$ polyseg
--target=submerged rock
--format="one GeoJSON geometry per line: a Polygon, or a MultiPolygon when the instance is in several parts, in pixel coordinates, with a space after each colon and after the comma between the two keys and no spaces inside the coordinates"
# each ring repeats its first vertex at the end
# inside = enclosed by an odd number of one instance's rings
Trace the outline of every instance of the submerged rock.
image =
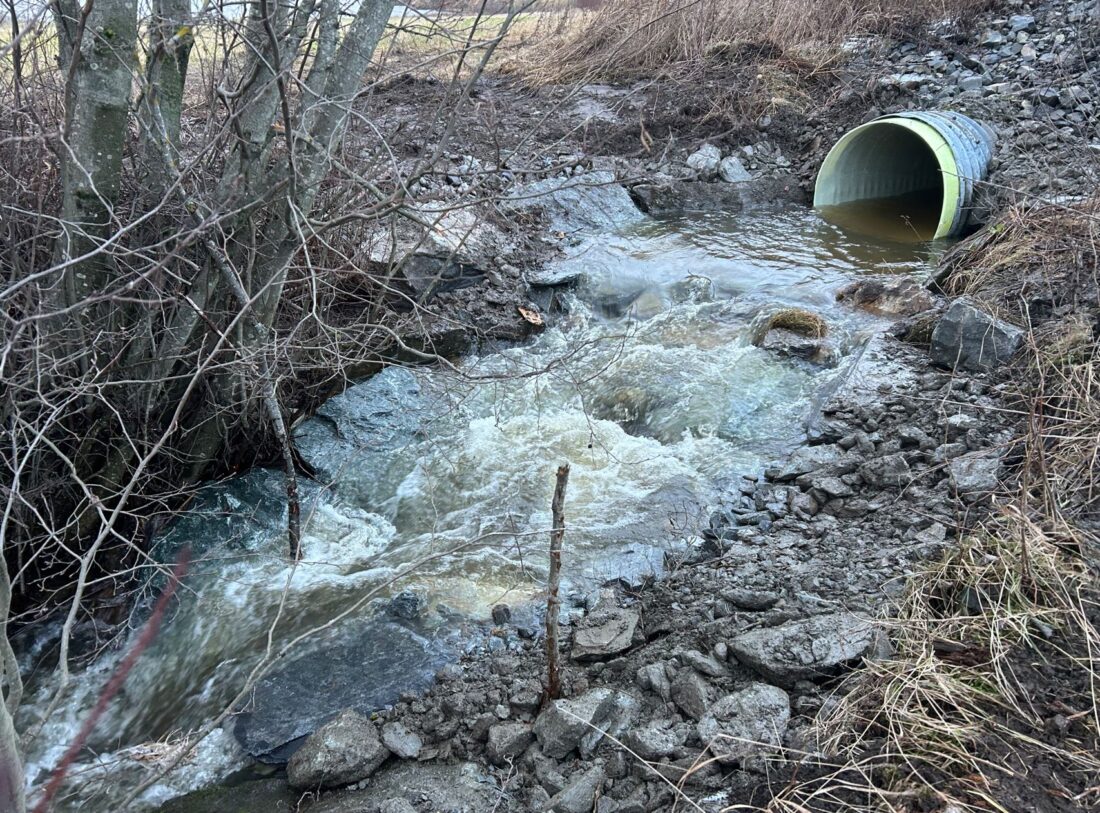
{"type": "Polygon", "coordinates": [[[780,745],[790,719],[790,704],[788,694],[778,687],[757,682],[718,700],[709,708],[696,727],[700,741],[708,746],[710,751],[723,762],[739,761],[763,749],[780,745]]]}
{"type": "Polygon", "coordinates": [[[1024,331],[981,310],[964,298],[955,300],[933,330],[930,351],[933,362],[947,368],[979,371],[988,370],[1007,362],[1021,345],[1024,331]]]}
{"type": "Polygon", "coordinates": [[[781,685],[789,685],[798,680],[822,677],[833,673],[837,667],[861,657],[871,651],[878,642],[879,634],[875,625],[867,618],[848,613],[834,613],[793,621],[774,627],[754,630],[736,637],[728,642],[729,650],[742,663],[781,685]]]}
{"type": "Polygon", "coordinates": [[[349,709],[310,735],[299,750],[292,756],[287,765],[287,779],[291,787],[302,789],[322,787],[337,787],[354,783],[368,777],[378,769],[390,754],[380,738],[376,727],[370,720],[349,709]]]}

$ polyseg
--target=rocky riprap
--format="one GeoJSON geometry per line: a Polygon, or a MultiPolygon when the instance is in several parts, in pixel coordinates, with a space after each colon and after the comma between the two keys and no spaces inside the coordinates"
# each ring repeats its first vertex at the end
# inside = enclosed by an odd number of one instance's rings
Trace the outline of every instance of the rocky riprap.
{"type": "Polygon", "coordinates": [[[669,557],[670,576],[643,590],[619,583],[583,597],[564,616],[564,696],[542,707],[543,643],[501,609],[492,635],[497,643],[444,668],[427,694],[406,696],[372,722],[352,715],[349,722],[371,730],[355,748],[366,750],[358,768],[330,750],[335,734],[350,723],[342,718],[312,735],[292,762],[291,782],[301,788],[307,775],[315,787],[367,779],[366,790],[327,794],[316,810],[380,810],[402,802],[417,810],[474,810],[487,797],[501,811],[640,813],[670,809],[676,782],[708,811],[742,800],[764,782],[764,758],[786,750],[813,750],[808,729],[847,669],[865,659],[890,656],[889,640],[871,618],[904,590],[906,575],[953,543],[958,532],[986,510],[1011,451],[1011,416],[1001,408],[1009,394],[1001,370],[953,370],[934,364],[927,351],[880,334],[852,360],[808,430],[809,444],[767,469],[763,477],[746,476],[733,488],[692,551],[669,557]],[[453,772],[455,791],[384,797],[386,774],[429,764],[453,772]],[[489,794],[474,804],[460,779],[478,776],[489,794]],[[419,747],[377,763],[412,739],[419,747]],[[324,775],[325,759],[333,760],[332,776],[324,775]]]}

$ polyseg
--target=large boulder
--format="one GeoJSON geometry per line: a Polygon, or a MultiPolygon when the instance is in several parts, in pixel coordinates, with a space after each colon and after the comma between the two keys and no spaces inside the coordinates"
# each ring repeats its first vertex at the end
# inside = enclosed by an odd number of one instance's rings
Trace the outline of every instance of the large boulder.
{"type": "Polygon", "coordinates": [[[348,710],[310,735],[300,749],[292,756],[287,765],[288,784],[297,789],[325,787],[337,787],[361,781],[375,772],[391,753],[384,745],[375,726],[370,720],[354,711],[348,710]]]}
{"type": "Polygon", "coordinates": [[[933,362],[946,368],[979,371],[988,370],[1007,362],[1019,348],[1023,339],[1022,330],[981,310],[965,298],[955,300],[933,330],[930,352],[933,362]]]}
{"type": "Polygon", "coordinates": [[[537,719],[533,729],[543,753],[554,759],[562,759],[576,749],[584,757],[590,756],[606,733],[618,738],[629,726],[637,712],[638,702],[628,694],[606,688],[592,689],[574,699],[559,699],[550,703],[537,719]]]}
{"type": "Polygon", "coordinates": [[[790,720],[790,706],[788,694],[776,686],[755,682],[742,689],[718,700],[709,708],[696,727],[699,738],[722,762],[739,761],[763,749],[779,745],[790,720]]]}
{"type": "Polygon", "coordinates": [[[454,656],[451,652],[412,630],[393,621],[375,620],[358,622],[354,629],[345,631],[306,650],[258,682],[245,709],[236,716],[235,735],[247,753],[260,761],[275,764],[286,762],[308,736],[345,708],[365,715],[396,703],[404,692],[423,692],[431,685],[438,670],[454,656]]]}
{"type": "Polygon", "coordinates": [[[879,642],[880,633],[872,621],[857,615],[841,612],[792,621],[773,627],[757,629],[738,636],[728,642],[729,650],[740,662],[780,685],[788,686],[799,680],[816,678],[832,674],[842,665],[870,653],[879,642]]]}

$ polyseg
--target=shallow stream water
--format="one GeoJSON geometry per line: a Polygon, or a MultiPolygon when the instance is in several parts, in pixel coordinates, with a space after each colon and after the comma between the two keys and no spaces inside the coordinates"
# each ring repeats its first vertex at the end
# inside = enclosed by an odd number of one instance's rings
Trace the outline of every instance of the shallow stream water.
{"type": "MultiPolygon", "coordinates": [[[[932,247],[853,236],[805,209],[724,215],[709,214],[638,220],[617,231],[579,236],[558,270],[584,272],[576,288],[558,295],[562,309],[543,333],[528,343],[471,354],[455,368],[389,369],[335,398],[296,432],[301,453],[317,468],[320,482],[306,485],[305,561],[292,568],[286,558],[281,474],[259,470],[204,490],[190,513],[167,534],[156,551],[168,563],[184,543],[197,558],[182,599],[99,726],[75,773],[86,785],[66,802],[71,809],[102,810],[148,775],[179,742],[225,708],[264,653],[315,627],[325,627],[294,653],[341,647],[374,664],[350,663],[363,682],[403,668],[401,657],[370,630],[408,636],[425,654],[410,659],[408,679],[415,686],[465,647],[486,645],[483,629],[498,602],[521,608],[544,585],[550,498],[557,464],[570,462],[564,571],[567,592],[578,597],[613,578],[632,584],[661,572],[666,553],[695,543],[712,510],[742,475],[753,474],[800,443],[815,396],[835,375],[863,333],[879,325],[878,318],[835,303],[836,290],[863,273],[925,274],[932,247]],[[825,317],[837,365],[812,364],[755,347],[749,338],[770,309],[805,307],[825,317]],[[401,589],[414,593],[391,606],[388,599],[401,589]]],[[[37,787],[72,738],[115,664],[109,656],[77,676],[27,752],[29,780],[37,787]]],[[[174,777],[153,786],[143,797],[150,805],[220,777],[245,761],[230,734],[218,730],[174,777]]],[[[56,686],[47,678],[33,692],[22,726],[35,725],[56,686]]],[[[269,683],[270,697],[298,705],[283,687],[269,683]]],[[[346,658],[333,661],[332,676],[349,666],[346,658]]]]}

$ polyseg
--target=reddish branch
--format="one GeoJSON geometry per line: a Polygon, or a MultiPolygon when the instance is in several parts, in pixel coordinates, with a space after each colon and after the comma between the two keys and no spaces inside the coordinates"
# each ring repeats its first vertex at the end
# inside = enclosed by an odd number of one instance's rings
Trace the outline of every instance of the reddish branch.
{"type": "Polygon", "coordinates": [[[80,730],[54,770],[50,781],[32,813],[46,813],[53,798],[56,794],[71,765],[85,744],[99,719],[106,710],[110,702],[122,687],[128,675],[142,654],[155,638],[170,600],[187,570],[190,562],[190,548],[184,548],[171,574],[169,582],[158,600],[135,645],[120,664],[100,695],[95,706],[84,722],[80,730]]]}

